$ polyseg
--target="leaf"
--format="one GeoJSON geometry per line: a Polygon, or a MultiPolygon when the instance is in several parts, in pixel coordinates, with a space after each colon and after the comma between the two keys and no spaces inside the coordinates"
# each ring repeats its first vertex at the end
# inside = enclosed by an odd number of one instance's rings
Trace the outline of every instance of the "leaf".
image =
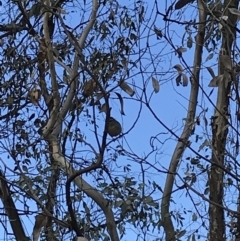
{"type": "Polygon", "coordinates": [[[83,96],[87,98],[93,95],[94,92],[97,91],[98,87],[96,81],[92,79],[88,81],[83,84],[83,96]]]}
{"type": "Polygon", "coordinates": [[[160,88],[160,86],[158,80],[153,77],[152,78],[152,85],[155,93],[158,93],[160,88]]]}
{"type": "Polygon", "coordinates": [[[213,79],[215,76],[214,72],[211,67],[207,67],[208,72],[209,72],[213,79]]]}
{"type": "Polygon", "coordinates": [[[234,8],[228,8],[228,9],[231,14],[240,16],[240,11],[238,9],[234,8]]]}
{"type": "Polygon", "coordinates": [[[183,230],[179,232],[176,234],[176,239],[180,239],[182,237],[186,234],[186,230],[183,230]]]}
{"type": "Polygon", "coordinates": [[[31,115],[28,120],[30,121],[35,117],[35,113],[31,114],[31,115]]]}
{"type": "Polygon", "coordinates": [[[193,158],[191,160],[191,164],[195,165],[200,163],[199,159],[193,158]]]}
{"type": "Polygon", "coordinates": [[[179,74],[176,78],[176,82],[177,86],[179,86],[181,82],[181,74],[179,74]]]}
{"type": "Polygon", "coordinates": [[[207,187],[204,191],[204,195],[208,195],[209,193],[209,187],[207,187]]]}
{"type": "Polygon", "coordinates": [[[193,40],[191,36],[189,36],[187,40],[187,47],[190,48],[191,48],[193,44],[193,40]]]}
{"type": "Polygon", "coordinates": [[[213,53],[212,53],[208,55],[205,61],[207,62],[208,61],[212,59],[214,55],[213,53]]]}
{"type": "Polygon", "coordinates": [[[221,30],[223,26],[222,25],[221,23],[218,23],[218,27],[220,31],[221,30]]]}
{"type": "Polygon", "coordinates": [[[228,16],[224,15],[226,16],[222,16],[221,19],[225,20],[226,22],[228,18],[228,16]]]}
{"type": "Polygon", "coordinates": [[[192,221],[196,221],[197,220],[197,216],[195,212],[192,216],[192,221]]]}
{"type": "Polygon", "coordinates": [[[28,14],[30,15],[27,17],[31,18],[32,16],[37,17],[39,16],[41,12],[42,5],[39,1],[39,3],[34,4],[30,10],[28,14]]]}
{"type": "Polygon", "coordinates": [[[105,103],[101,106],[100,111],[101,112],[107,113],[107,110],[106,103],[105,103]]]}
{"type": "Polygon", "coordinates": [[[38,101],[40,100],[41,96],[41,91],[35,88],[34,88],[30,90],[29,93],[29,97],[31,101],[34,105],[38,105],[38,101]]]}
{"type": "Polygon", "coordinates": [[[176,49],[176,52],[181,56],[183,55],[181,54],[187,51],[187,48],[180,47],[176,49]]]}
{"type": "Polygon", "coordinates": [[[175,10],[181,9],[182,8],[186,5],[194,1],[195,0],[179,0],[175,5],[175,10]]]}
{"type": "Polygon", "coordinates": [[[135,93],[135,91],[124,81],[120,81],[119,84],[121,89],[126,92],[126,93],[132,97],[135,93]]]}
{"type": "Polygon", "coordinates": [[[23,165],[22,168],[24,172],[28,172],[28,169],[26,165],[23,165]]]}
{"type": "Polygon", "coordinates": [[[64,9],[60,8],[57,9],[60,14],[67,14],[67,13],[64,9]]]}
{"type": "Polygon", "coordinates": [[[210,82],[208,86],[209,87],[217,87],[219,82],[222,81],[223,77],[223,75],[219,75],[219,76],[214,77],[210,82]]]}
{"type": "Polygon", "coordinates": [[[182,73],[181,76],[182,74],[182,83],[183,87],[186,87],[188,84],[188,78],[186,74],[182,73]]]}
{"type": "Polygon", "coordinates": [[[120,100],[121,109],[120,113],[123,115],[125,115],[123,105],[124,105],[122,96],[118,93],[116,92],[114,93],[118,96],[119,102],[120,100]]]}
{"type": "Polygon", "coordinates": [[[154,31],[157,36],[158,39],[161,39],[163,37],[162,32],[162,31],[154,26],[154,31]]]}
{"type": "Polygon", "coordinates": [[[183,69],[181,65],[179,64],[176,65],[172,67],[175,68],[178,72],[180,75],[183,71],[183,69]]]}

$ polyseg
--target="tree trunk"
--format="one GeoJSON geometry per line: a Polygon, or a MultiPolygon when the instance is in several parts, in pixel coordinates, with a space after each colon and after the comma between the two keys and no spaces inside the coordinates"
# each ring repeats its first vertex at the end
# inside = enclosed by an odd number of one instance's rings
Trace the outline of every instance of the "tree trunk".
{"type": "Polygon", "coordinates": [[[236,16],[232,15],[227,9],[229,8],[238,8],[238,0],[224,0],[224,7],[225,11],[224,16],[228,16],[227,26],[223,25],[222,32],[222,44],[219,56],[219,75],[223,75],[223,79],[218,84],[218,90],[216,108],[215,113],[212,119],[212,157],[211,159],[212,163],[209,178],[209,187],[210,191],[209,200],[219,205],[209,204],[209,241],[225,241],[225,232],[224,211],[222,207],[223,205],[223,198],[224,190],[223,183],[224,173],[222,169],[218,168],[215,164],[224,167],[224,160],[226,141],[228,132],[229,98],[230,89],[234,76],[232,73],[232,70],[226,70],[226,62],[221,60],[228,58],[231,59],[231,54],[232,44],[236,33],[234,28],[236,24],[236,16]]]}

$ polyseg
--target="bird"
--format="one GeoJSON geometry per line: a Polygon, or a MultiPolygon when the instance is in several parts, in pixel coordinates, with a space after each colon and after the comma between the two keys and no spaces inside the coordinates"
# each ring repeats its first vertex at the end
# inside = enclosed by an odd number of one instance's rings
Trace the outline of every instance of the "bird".
{"type": "Polygon", "coordinates": [[[107,128],[107,133],[112,137],[118,136],[122,131],[122,129],[121,125],[117,120],[112,117],[110,117],[109,120],[107,128]]]}

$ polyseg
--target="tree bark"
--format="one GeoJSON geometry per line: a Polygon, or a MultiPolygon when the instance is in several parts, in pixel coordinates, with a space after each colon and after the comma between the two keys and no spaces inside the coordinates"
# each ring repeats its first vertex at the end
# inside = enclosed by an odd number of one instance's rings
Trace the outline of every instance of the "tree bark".
{"type": "Polygon", "coordinates": [[[236,32],[233,26],[235,26],[237,18],[233,15],[226,9],[230,8],[238,8],[238,0],[224,0],[224,7],[225,11],[224,16],[228,16],[226,27],[224,24],[222,30],[222,44],[219,56],[219,67],[218,74],[223,75],[223,79],[218,84],[218,90],[216,108],[214,116],[212,118],[212,158],[211,156],[212,163],[209,176],[209,188],[210,192],[209,197],[210,201],[213,201],[209,205],[209,241],[225,241],[225,232],[224,211],[222,207],[223,205],[223,200],[224,190],[223,183],[224,173],[222,169],[218,168],[215,164],[217,164],[224,167],[224,161],[226,142],[228,131],[229,99],[230,87],[233,81],[232,77],[233,75],[226,70],[224,63],[221,59],[223,55],[228,56],[231,60],[231,52],[233,41],[235,38],[236,32]],[[218,204],[218,206],[213,204],[212,203],[218,204]]]}
{"type": "Polygon", "coordinates": [[[11,227],[13,231],[15,237],[17,241],[28,241],[30,240],[25,234],[18,212],[16,208],[13,200],[11,196],[11,192],[6,180],[6,179],[3,173],[0,170],[0,197],[3,203],[4,208],[9,219],[11,227]]]}

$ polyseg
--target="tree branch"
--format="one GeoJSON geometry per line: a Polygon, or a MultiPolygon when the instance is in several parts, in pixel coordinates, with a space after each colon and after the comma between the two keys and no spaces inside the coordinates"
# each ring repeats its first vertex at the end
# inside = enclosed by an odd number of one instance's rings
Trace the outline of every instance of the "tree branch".
{"type": "Polygon", "coordinates": [[[199,24],[195,50],[193,74],[193,80],[192,82],[188,108],[187,113],[186,123],[179,139],[184,141],[178,141],[173,154],[171,160],[164,188],[163,196],[161,206],[161,214],[163,222],[163,226],[166,234],[166,241],[172,241],[176,240],[174,227],[171,218],[169,210],[170,206],[170,200],[172,192],[174,182],[175,178],[175,174],[180,160],[183,154],[186,147],[186,144],[191,134],[192,128],[191,128],[194,121],[195,116],[196,112],[198,95],[199,87],[199,82],[200,68],[202,61],[202,53],[204,44],[205,26],[206,15],[203,4],[202,0],[198,0],[199,18],[199,24]]]}

